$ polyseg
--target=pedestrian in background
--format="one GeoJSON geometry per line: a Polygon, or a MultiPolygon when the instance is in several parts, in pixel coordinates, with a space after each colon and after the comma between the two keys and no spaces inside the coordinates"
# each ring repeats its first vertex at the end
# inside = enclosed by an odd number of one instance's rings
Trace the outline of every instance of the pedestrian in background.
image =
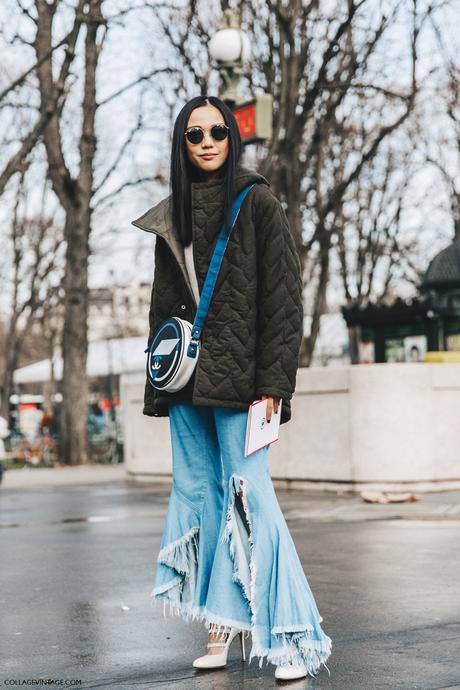
{"type": "Polygon", "coordinates": [[[207,654],[192,662],[196,668],[225,667],[230,643],[239,634],[242,656],[245,660],[244,638],[251,632],[252,646],[249,661],[255,656],[276,665],[275,677],[287,679],[315,675],[331,653],[331,639],[321,630],[321,618],[274,490],[268,466],[268,445],[245,458],[244,453],[248,406],[257,399],[267,399],[267,422],[282,400],[280,424],[288,422],[291,416],[290,400],[294,394],[303,323],[301,264],[283,207],[265,177],[240,165],[241,141],[237,124],[231,111],[219,98],[199,96],[188,102],[178,114],[173,131],[171,163],[171,194],[132,223],[142,229],[156,234],[154,277],[150,313],[149,344],[156,327],[173,315],[193,322],[206,274],[222,223],[228,216],[235,196],[247,185],[255,183],[244,201],[223,258],[203,332],[198,362],[188,385],[174,393],[158,390],[146,382],[143,414],[169,417],[173,462],[173,482],[162,537],[152,598],[169,604],[170,611],[184,618],[204,621],[209,634],[207,654]]]}
{"type": "Polygon", "coordinates": [[[4,417],[0,416],[0,483],[2,480],[4,468],[3,462],[5,461],[6,457],[6,452],[4,440],[9,436],[10,432],[7,421],[4,417]]]}

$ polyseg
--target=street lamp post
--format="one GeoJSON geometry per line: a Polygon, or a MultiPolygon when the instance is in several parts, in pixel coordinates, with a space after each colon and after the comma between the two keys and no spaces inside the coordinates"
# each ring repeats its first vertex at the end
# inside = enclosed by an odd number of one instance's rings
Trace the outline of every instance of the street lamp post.
{"type": "Polygon", "coordinates": [[[228,9],[224,13],[222,25],[212,38],[209,44],[209,52],[212,59],[217,63],[223,88],[221,98],[230,106],[236,105],[241,99],[238,95],[238,88],[243,72],[243,63],[249,59],[251,51],[249,39],[241,29],[232,10],[228,9]]]}
{"type": "Polygon", "coordinates": [[[258,94],[249,99],[242,99],[237,92],[243,72],[243,63],[249,60],[251,50],[249,38],[241,29],[232,10],[228,9],[224,13],[223,22],[220,28],[211,39],[209,46],[210,57],[217,63],[221,79],[222,89],[221,98],[232,110],[238,123],[243,144],[252,143],[272,138],[272,94],[258,94]]]}

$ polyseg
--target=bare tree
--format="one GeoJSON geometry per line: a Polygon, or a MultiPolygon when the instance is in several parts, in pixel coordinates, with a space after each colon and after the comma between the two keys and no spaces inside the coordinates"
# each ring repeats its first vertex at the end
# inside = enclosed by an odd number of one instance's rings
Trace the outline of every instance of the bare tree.
{"type": "Polygon", "coordinates": [[[65,297],[64,306],[63,358],[64,364],[62,388],[63,398],[61,417],[61,457],[67,464],[88,463],[87,432],[87,381],[86,377],[87,343],[89,238],[91,223],[91,202],[93,193],[94,161],[96,149],[95,117],[97,108],[96,95],[96,69],[105,34],[98,31],[106,25],[102,10],[102,0],[80,0],[74,10],[73,31],[76,41],[83,25],[85,29],[83,56],[84,83],[82,105],[82,126],[78,142],[79,168],[77,175],[73,176],[65,160],[60,119],[62,110],[54,111],[53,96],[57,90],[63,89],[76,52],[67,50],[57,77],[53,74],[53,65],[50,53],[53,42],[53,23],[60,0],[50,4],[44,0],[36,0],[37,30],[35,45],[38,66],[37,70],[40,92],[40,109],[42,117],[51,108],[52,114],[48,121],[43,135],[52,186],[65,212],[66,267],[64,282],[65,297]]]}
{"type": "Polygon", "coordinates": [[[433,18],[432,23],[438,43],[442,60],[442,67],[439,71],[438,80],[433,99],[437,106],[437,120],[445,123],[435,138],[431,136],[432,128],[425,127],[422,117],[419,120],[419,128],[417,133],[423,144],[423,149],[427,162],[431,163],[439,171],[448,196],[455,241],[460,243],[460,60],[457,53],[448,46],[439,27],[433,18]]]}
{"type": "MultiPolygon", "coordinates": [[[[381,264],[391,251],[393,268],[407,253],[407,246],[392,236],[399,233],[398,221],[392,218],[398,201],[389,188],[385,192],[377,172],[380,153],[412,115],[419,87],[416,75],[419,34],[426,19],[434,14],[430,0],[388,0],[384,6],[374,0],[352,0],[328,3],[295,1],[194,2],[178,4],[151,0],[115,6],[116,14],[107,15],[111,5],[100,0],[30,0],[17,3],[35,30],[33,64],[3,86],[0,112],[16,107],[12,97],[26,88],[40,97],[20,105],[27,116],[19,137],[14,138],[17,127],[8,127],[2,139],[17,142],[0,172],[0,195],[14,174],[24,175],[30,164],[32,150],[45,155],[52,188],[64,211],[66,258],[63,351],[64,361],[63,460],[70,463],[86,462],[86,382],[88,282],[91,231],[95,210],[116,204],[124,188],[151,179],[165,183],[160,167],[152,173],[136,175],[111,183],[139,134],[153,124],[167,128],[179,103],[217,83],[217,75],[208,62],[209,36],[216,30],[222,10],[231,5],[240,17],[243,28],[252,33],[254,53],[246,81],[247,91],[270,91],[274,97],[274,135],[272,141],[256,147],[258,165],[284,203],[304,267],[304,284],[311,297],[312,331],[303,344],[301,364],[310,364],[322,314],[327,306],[326,293],[331,277],[331,263],[337,255],[352,299],[365,300],[370,282],[375,288],[376,273],[371,274],[369,261],[377,255],[381,264]],[[125,84],[117,84],[107,96],[97,89],[96,75],[109,26],[122,26],[127,13],[141,8],[150,10],[156,28],[153,61],[155,67],[125,84]],[[149,106],[139,98],[139,114],[116,153],[99,152],[98,123],[99,114],[109,111],[114,101],[140,84],[149,106]],[[387,77],[381,67],[386,61],[385,41],[395,25],[404,23],[410,36],[405,47],[401,43],[400,73],[387,77]],[[356,263],[350,259],[351,246],[343,244],[346,228],[359,235],[362,249],[356,263]],[[360,219],[351,217],[350,201],[357,198],[360,219]],[[366,194],[374,208],[364,223],[366,194]],[[376,218],[379,194],[384,196],[385,208],[380,207],[381,218],[376,218]],[[152,101],[151,93],[161,89],[163,98],[152,101]],[[65,127],[72,117],[71,137],[65,127]]],[[[25,49],[31,51],[30,40],[24,41],[25,49]]]]}
{"type": "MultiPolygon", "coordinates": [[[[50,93],[46,109],[32,118],[27,131],[19,138],[17,147],[5,163],[0,173],[0,196],[2,195],[10,179],[17,173],[24,173],[27,169],[29,164],[28,157],[38,143],[49,121],[56,109],[62,109],[66,95],[64,87],[70,65],[69,61],[61,73],[61,78],[57,81],[55,90],[50,93]]],[[[8,95],[26,84],[29,77],[36,74],[37,69],[46,61],[52,59],[54,52],[65,45],[69,56],[74,53],[79,29],[74,25],[72,30],[50,47],[48,51],[44,52],[37,61],[24,71],[16,78],[5,86],[0,93],[0,104],[7,107],[6,99],[8,95]]],[[[36,25],[36,21],[27,9],[28,15],[36,25]]]]}
{"type": "MultiPolygon", "coordinates": [[[[382,5],[371,0],[353,0],[326,4],[297,0],[287,3],[280,0],[247,0],[241,3],[220,3],[222,9],[232,7],[239,17],[243,28],[253,35],[253,56],[247,76],[248,84],[252,92],[262,89],[274,96],[273,137],[267,145],[258,147],[258,165],[284,203],[302,262],[306,266],[314,252],[315,264],[311,332],[302,345],[301,364],[310,364],[319,328],[320,317],[326,307],[326,292],[330,275],[330,252],[335,235],[334,224],[340,214],[347,190],[376,156],[383,142],[394,134],[412,113],[417,92],[416,71],[418,37],[423,23],[432,10],[432,6],[417,0],[401,3],[396,0],[382,5]],[[402,14],[409,25],[410,39],[406,48],[406,74],[399,88],[384,81],[373,63],[387,34],[402,14]],[[347,158],[338,155],[345,147],[347,158]]],[[[190,2],[179,11],[173,6],[153,10],[183,66],[184,76],[182,87],[185,94],[198,89],[205,93],[210,73],[205,50],[210,35],[217,27],[218,12],[204,12],[199,3],[190,2]]]]}
{"type": "Polygon", "coordinates": [[[163,181],[161,174],[130,176],[119,172],[130,153],[137,135],[143,129],[142,100],[140,95],[138,117],[115,154],[108,152],[97,160],[97,128],[96,115],[101,107],[107,111],[116,100],[138,86],[144,90],[158,74],[176,72],[177,68],[157,68],[139,74],[127,84],[120,84],[98,101],[96,75],[101,53],[109,26],[121,27],[128,14],[141,8],[143,3],[114,7],[100,0],[74,0],[70,3],[60,0],[31,0],[27,5],[18,1],[18,11],[26,16],[34,32],[34,40],[17,35],[9,39],[22,43],[27,51],[34,50],[33,64],[4,86],[0,103],[3,124],[9,125],[4,113],[8,113],[15,133],[18,129],[17,125],[24,112],[23,132],[7,141],[13,150],[0,175],[0,195],[15,173],[25,174],[31,164],[31,152],[36,149],[39,155],[44,154],[53,191],[63,209],[66,253],[66,268],[64,280],[64,322],[62,350],[64,362],[62,428],[62,460],[70,464],[88,461],[86,425],[87,387],[86,376],[88,296],[88,270],[91,228],[94,211],[108,208],[124,189],[154,179],[163,181]],[[105,18],[102,10],[103,6],[116,11],[105,18]],[[22,103],[16,103],[13,97],[18,93],[23,95],[22,103]],[[62,26],[66,27],[66,35],[62,38],[62,26]],[[111,182],[117,177],[116,188],[111,182]]]}
{"type": "MultiPolygon", "coordinates": [[[[422,269],[416,264],[416,258],[419,254],[416,237],[405,232],[401,225],[408,199],[408,188],[416,169],[409,150],[402,154],[389,148],[380,153],[371,165],[366,165],[361,174],[348,188],[340,213],[336,217],[334,223],[336,242],[332,249],[332,254],[337,256],[345,303],[347,307],[364,307],[371,303],[385,303],[392,300],[396,286],[400,287],[404,281],[415,289],[421,279],[422,269]]],[[[352,363],[359,363],[358,334],[355,327],[349,327],[350,353],[352,363]]]]}
{"type": "Polygon", "coordinates": [[[416,70],[418,36],[428,8],[422,13],[416,0],[412,1],[408,70],[405,88],[396,89],[382,83],[372,64],[387,33],[398,16],[400,3],[387,4],[386,12],[377,4],[362,0],[336,4],[328,15],[321,5],[313,2],[306,5],[300,1],[289,4],[289,11],[279,2],[269,3],[271,10],[261,28],[259,18],[253,21],[254,31],[263,30],[271,59],[262,63],[264,87],[275,95],[274,136],[262,161],[262,171],[269,174],[279,195],[286,202],[289,221],[295,235],[299,252],[304,262],[308,254],[314,252],[317,258],[315,288],[312,298],[312,317],[310,334],[302,344],[301,363],[310,365],[321,319],[326,307],[326,291],[329,283],[331,249],[347,191],[367,166],[371,165],[384,141],[398,130],[412,112],[417,91],[416,70]],[[368,23],[365,32],[361,27],[366,16],[368,23]],[[375,10],[371,20],[369,13],[375,10]]]}
{"type": "Polygon", "coordinates": [[[9,401],[13,385],[13,372],[17,367],[27,335],[39,318],[43,318],[43,306],[55,290],[59,269],[59,256],[63,241],[62,234],[52,219],[43,215],[39,218],[23,216],[25,210],[23,177],[21,177],[12,218],[10,238],[12,259],[10,308],[6,331],[2,380],[1,415],[8,417],[9,401]]]}

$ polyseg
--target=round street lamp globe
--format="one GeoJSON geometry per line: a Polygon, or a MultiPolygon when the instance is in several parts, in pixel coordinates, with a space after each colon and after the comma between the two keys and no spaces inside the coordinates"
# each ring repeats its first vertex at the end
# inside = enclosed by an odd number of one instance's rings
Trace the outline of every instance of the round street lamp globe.
{"type": "Polygon", "coordinates": [[[236,28],[226,28],[217,31],[211,39],[209,45],[209,54],[216,62],[225,63],[244,62],[249,59],[251,52],[250,42],[247,36],[240,30],[236,28]]]}

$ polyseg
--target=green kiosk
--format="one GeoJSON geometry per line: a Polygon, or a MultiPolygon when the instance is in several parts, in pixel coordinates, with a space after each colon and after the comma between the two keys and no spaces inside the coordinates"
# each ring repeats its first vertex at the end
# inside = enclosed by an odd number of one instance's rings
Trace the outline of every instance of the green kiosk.
{"type": "Polygon", "coordinates": [[[436,357],[428,356],[440,351],[457,353],[460,359],[460,242],[455,241],[436,255],[430,263],[418,288],[420,294],[409,302],[398,299],[391,305],[369,304],[365,307],[343,307],[342,311],[348,327],[357,329],[358,351],[358,363],[366,363],[436,361],[436,357]]]}

